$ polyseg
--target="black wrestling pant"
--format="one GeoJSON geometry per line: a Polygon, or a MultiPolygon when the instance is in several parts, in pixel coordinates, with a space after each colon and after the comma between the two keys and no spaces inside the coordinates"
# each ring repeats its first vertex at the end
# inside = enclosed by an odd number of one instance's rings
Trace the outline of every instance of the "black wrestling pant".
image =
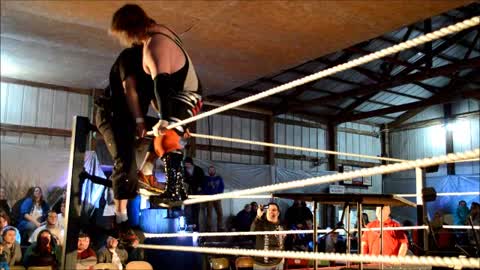
{"type": "Polygon", "coordinates": [[[133,199],[137,194],[138,179],[136,173],[137,167],[135,159],[135,124],[128,112],[118,112],[112,115],[111,111],[110,100],[106,99],[100,99],[95,102],[97,108],[95,118],[97,127],[104,139],[105,143],[114,163],[112,174],[110,178],[113,184],[114,198],[118,200],[127,199],[133,199]]]}

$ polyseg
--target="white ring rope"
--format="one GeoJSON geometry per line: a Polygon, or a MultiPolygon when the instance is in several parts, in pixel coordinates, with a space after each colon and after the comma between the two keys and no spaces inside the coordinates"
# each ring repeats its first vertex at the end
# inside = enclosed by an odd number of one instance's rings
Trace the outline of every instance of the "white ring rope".
{"type": "Polygon", "coordinates": [[[244,249],[199,247],[164,245],[156,245],[138,244],[138,248],[162,250],[168,251],[189,252],[215,254],[239,256],[265,257],[288,258],[311,260],[345,261],[352,262],[371,262],[402,265],[413,265],[444,266],[448,267],[457,266],[474,268],[479,266],[478,258],[450,257],[441,257],[425,256],[421,257],[413,256],[376,256],[353,254],[327,253],[300,252],[296,251],[274,251],[250,249],[244,249]]]}
{"type": "Polygon", "coordinates": [[[399,52],[443,37],[475,26],[480,24],[480,16],[476,16],[471,18],[447,27],[442,28],[436,31],[415,38],[381,50],[330,68],[318,72],[307,76],[273,88],[265,91],[211,110],[169,125],[167,128],[170,129],[187,124],[212,115],[258,100],[290,89],[346,70],[399,52]]]}
{"type": "MultiPolygon", "coordinates": [[[[173,233],[144,233],[146,238],[165,238],[188,237],[217,237],[221,236],[230,237],[245,236],[268,235],[277,235],[300,234],[313,234],[315,230],[287,230],[283,231],[249,231],[245,232],[241,231],[233,232],[206,232],[196,233],[198,232],[190,233],[185,232],[173,233]]],[[[424,225],[419,226],[392,227],[384,227],[382,231],[393,231],[402,230],[406,231],[411,230],[415,230],[428,229],[428,226],[424,225]]],[[[320,234],[330,233],[334,229],[320,229],[316,232],[320,234]]],[[[367,231],[380,231],[382,228],[362,228],[362,232],[367,231]]],[[[338,231],[344,231],[343,227],[335,230],[338,231]]],[[[356,229],[351,229],[350,232],[354,232],[359,231],[356,229]]],[[[462,229],[468,229],[467,227],[462,229]]]]}
{"type": "MultiPolygon", "coordinates": [[[[231,232],[208,232],[196,233],[198,232],[192,233],[162,233],[158,234],[148,233],[144,233],[146,238],[164,238],[187,237],[207,237],[230,236],[245,236],[268,235],[276,235],[299,234],[313,234],[314,230],[287,230],[283,231],[249,231],[243,232],[245,231],[231,232]]],[[[331,229],[327,230],[325,229],[323,230],[317,230],[318,233],[328,233],[332,231],[331,229]]]]}
{"type": "MultiPolygon", "coordinates": [[[[438,193],[435,195],[440,196],[471,196],[480,195],[480,192],[452,192],[450,193],[438,193]]],[[[415,197],[418,195],[416,194],[394,194],[395,196],[402,197],[415,197]]]]}
{"type": "MultiPolygon", "coordinates": [[[[448,229],[457,229],[468,230],[472,230],[472,226],[464,225],[443,225],[443,228],[448,229]]],[[[473,230],[480,230],[480,226],[479,225],[475,225],[474,227],[473,225],[473,230]]]]}
{"type": "Polygon", "coordinates": [[[419,167],[426,167],[441,164],[450,161],[462,160],[480,157],[480,149],[477,149],[460,153],[453,153],[446,155],[431,158],[419,159],[412,161],[361,169],[337,174],[310,178],[265,186],[212,195],[200,198],[188,199],[183,202],[186,205],[198,203],[225,199],[230,198],[237,198],[240,196],[267,193],[284,190],[328,183],[365,176],[384,174],[412,169],[419,167]]]}
{"type": "MultiPolygon", "coordinates": [[[[439,197],[444,196],[480,196],[480,192],[453,192],[449,193],[437,193],[438,198],[439,197]]],[[[270,199],[275,198],[272,194],[268,195],[266,194],[264,195],[244,195],[236,197],[234,198],[245,199],[270,199]]],[[[416,194],[393,194],[393,195],[404,198],[415,197],[418,195],[416,194]]],[[[158,195],[158,193],[141,190],[140,194],[145,196],[158,195]]],[[[189,198],[194,199],[199,198],[203,198],[211,196],[212,195],[189,195],[189,198]]]]}
{"type": "Polygon", "coordinates": [[[217,140],[238,143],[246,144],[263,146],[268,147],[281,148],[295,150],[300,151],[304,151],[320,153],[336,155],[343,156],[347,156],[363,158],[379,160],[398,162],[404,162],[408,160],[405,160],[392,158],[382,157],[373,156],[360,154],[341,152],[303,147],[286,145],[255,141],[241,139],[235,138],[230,138],[218,136],[209,135],[193,133],[190,133],[191,136],[195,138],[200,138],[212,140],[217,140]]]}

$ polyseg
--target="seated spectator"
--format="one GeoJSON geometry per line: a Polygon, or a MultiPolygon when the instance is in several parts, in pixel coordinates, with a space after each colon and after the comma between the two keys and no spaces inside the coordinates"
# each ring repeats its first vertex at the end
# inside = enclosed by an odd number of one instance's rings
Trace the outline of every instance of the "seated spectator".
{"type": "Polygon", "coordinates": [[[235,226],[234,226],[237,231],[248,231],[250,230],[251,222],[252,222],[251,217],[251,211],[252,209],[250,204],[245,204],[243,210],[239,211],[236,216],[235,219],[235,226]]]}
{"type": "Polygon", "coordinates": [[[65,201],[63,201],[60,206],[60,212],[57,212],[57,226],[63,230],[65,226],[65,219],[64,221],[65,213],[65,201]]]}
{"type": "MultiPolygon", "coordinates": [[[[310,233],[304,234],[306,233],[302,233],[300,234],[291,234],[286,236],[285,241],[285,250],[302,251],[308,251],[309,249],[309,244],[311,240],[312,242],[312,234],[310,233]]],[[[307,220],[305,224],[297,224],[295,230],[309,230],[313,229],[313,225],[311,220],[307,220]]]]}
{"type": "Polygon", "coordinates": [[[76,269],[90,269],[97,263],[97,259],[95,251],[90,247],[90,237],[88,234],[84,233],[81,232],[78,237],[77,248],[77,262],[76,269]]]}
{"type": "Polygon", "coordinates": [[[297,200],[294,200],[292,206],[287,209],[285,217],[286,224],[288,229],[294,229],[305,224],[307,220],[313,220],[313,215],[309,208],[307,207],[305,202],[297,200]]]}
{"type": "Polygon", "coordinates": [[[57,219],[57,214],[55,211],[51,210],[48,213],[46,223],[43,225],[39,227],[34,231],[29,239],[29,243],[33,243],[37,238],[38,233],[42,231],[43,230],[48,229],[60,247],[62,242],[63,243],[64,234],[64,230],[59,227],[58,228],[57,219]]]}
{"type": "MultiPolygon", "coordinates": [[[[367,231],[363,232],[361,246],[362,250],[362,254],[374,255],[401,256],[405,256],[408,250],[408,240],[406,234],[400,230],[391,230],[387,231],[383,231],[383,235],[381,239],[379,231],[367,231]],[[379,244],[382,239],[383,245],[379,244]],[[382,245],[383,249],[381,250],[382,245]]],[[[384,206],[383,209],[381,207],[377,207],[376,214],[378,218],[367,225],[367,229],[374,228],[380,228],[380,222],[382,222],[384,228],[391,227],[400,227],[399,223],[390,218],[390,206],[384,206]]]]}
{"type": "Polygon", "coordinates": [[[140,243],[139,238],[137,235],[132,229],[128,229],[126,232],[121,234],[119,240],[119,245],[124,248],[127,252],[128,253],[128,257],[127,262],[132,261],[140,261],[144,260],[144,254],[143,249],[135,247],[140,243]]]}
{"type": "Polygon", "coordinates": [[[461,199],[458,203],[458,206],[455,213],[454,218],[454,224],[457,225],[465,225],[467,221],[467,218],[470,212],[470,210],[468,209],[466,201],[462,200],[461,199]]]}
{"type": "Polygon", "coordinates": [[[122,270],[126,264],[128,257],[127,250],[118,247],[118,240],[110,235],[106,241],[106,245],[98,251],[97,262],[100,263],[111,263],[118,267],[116,269],[122,270]]]}
{"type": "Polygon", "coordinates": [[[345,241],[342,236],[338,235],[338,231],[334,231],[332,232],[331,232],[325,236],[325,252],[327,252],[344,253],[347,249],[346,244],[345,246],[345,241]]]}
{"type": "Polygon", "coordinates": [[[16,242],[21,243],[21,238],[20,233],[17,228],[14,227],[10,225],[10,218],[5,212],[1,212],[0,210],[0,233],[3,233],[4,229],[8,227],[12,227],[16,232],[16,242]]]}
{"type": "Polygon", "coordinates": [[[36,228],[40,227],[42,222],[44,222],[47,216],[49,209],[48,205],[43,198],[42,191],[40,187],[35,187],[34,190],[33,195],[25,200],[22,204],[20,208],[20,214],[22,219],[18,225],[18,228],[22,234],[22,238],[24,241],[28,241],[29,237],[36,228]]]}
{"type": "MultiPolygon", "coordinates": [[[[476,202],[472,202],[471,204],[470,213],[467,219],[467,225],[471,225],[469,219],[475,227],[476,226],[480,225],[480,204],[476,202]]],[[[480,242],[480,230],[468,230],[468,237],[471,244],[475,245],[479,244],[476,241],[476,240],[480,242]]]]}
{"type": "Polygon", "coordinates": [[[38,234],[37,239],[34,244],[30,245],[25,253],[24,260],[24,266],[28,268],[28,267],[33,266],[51,266],[54,270],[58,269],[59,265],[61,261],[61,251],[57,244],[56,245],[55,239],[48,230],[44,229],[38,234]]]}
{"type": "Polygon", "coordinates": [[[21,262],[22,258],[22,253],[20,245],[20,243],[15,241],[16,237],[16,235],[18,232],[14,227],[8,226],[3,230],[2,235],[2,239],[4,246],[4,251],[6,255],[6,259],[8,266],[12,266],[21,262]]]}
{"type": "Polygon", "coordinates": [[[0,244],[0,270],[9,270],[9,266],[6,259],[6,255],[4,251],[4,245],[1,241],[0,244]]]}
{"type": "Polygon", "coordinates": [[[5,212],[9,217],[11,213],[11,208],[9,204],[8,203],[7,197],[6,195],[6,191],[4,187],[0,187],[0,211],[1,211],[5,212]]]}
{"type": "Polygon", "coordinates": [[[257,213],[258,206],[257,202],[251,202],[250,205],[251,205],[250,220],[250,224],[255,220],[257,213]]]}

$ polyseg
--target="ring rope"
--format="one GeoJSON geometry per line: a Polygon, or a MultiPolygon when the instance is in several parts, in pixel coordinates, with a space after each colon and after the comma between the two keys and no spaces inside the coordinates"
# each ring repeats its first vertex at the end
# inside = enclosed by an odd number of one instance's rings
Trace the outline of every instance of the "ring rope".
{"type": "MultiPolygon", "coordinates": [[[[458,192],[454,193],[452,192],[450,193],[437,193],[437,197],[446,196],[476,196],[480,195],[480,192],[458,192]]],[[[275,198],[272,194],[268,195],[267,194],[263,195],[244,195],[236,197],[238,199],[270,199],[275,198]]],[[[148,190],[141,189],[140,194],[145,196],[158,195],[158,193],[152,192],[146,191],[148,190]]],[[[416,194],[392,194],[395,196],[407,198],[411,197],[415,197],[418,195],[416,194]]],[[[210,195],[189,195],[189,198],[193,199],[198,198],[202,198],[212,196],[210,195]]]]}
{"type": "MultiPolygon", "coordinates": [[[[472,226],[464,225],[443,225],[443,228],[448,229],[455,229],[472,230],[472,226]]],[[[474,227],[473,225],[473,230],[480,230],[480,225],[475,225],[474,227]]]]}
{"type": "MultiPolygon", "coordinates": [[[[438,193],[435,195],[440,196],[469,196],[474,195],[472,196],[479,195],[480,195],[480,192],[453,192],[449,193],[438,193]]],[[[415,197],[418,195],[416,194],[394,194],[395,196],[404,197],[415,197]]]]}
{"type": "MultiPolygon", "coordinates": [[[[315,230],[287,230],[285,231],[249,231],[245,232],[241,231],[231,232],[197,232],[189,233],[191,232],[168,233],[146,233],[144,234],[146,238],[165,238],[188,237],[217,237],[221,236],[228,237],[253,236],[262,235],[278,235],[301,234],[313,234],[315,230]]],[[[416,226],[410,226],[388,227],[384,227],[382,231],[395,231],[402,230],[404,231],[429,229],[428,225],[420,225],[416,226]]],[[[442,228],[447,229],[480,230],[480,226],[478,225],[473,226],[463,225],[443,225],[442,228]]],[[[321,229],[316,232],[320,234],[330,233],[334,229],[321,229]]],[[[381,228],[362,228],[362,232],[369,231],[381,231],[381,228]]],[[[349,231],[351,232],[356,232],[359,230],[354,228],[349,231]]]]}
{"type": "Polygon", "coordinates": [[[290,89],[346,70],[399,52],[443,37],[475,26],[480,24],[480,16],[476,16],[471,18],[427,34],[419,36],[415,38],[381,50],[344,63],[292,81],[265,91],[225,105],[183,120],[169,125],[167,128],[170,129],[187,124],[212,115],[258,100],[290,89]]]}
{"type": "MultiPolygon", "coordinates": [[[[268,235],[277,235],[300,234],[313,234],[315,230],[287,230],[283,231],[262,231],[232,232],[206,232],[196,233],[198,232],[190,233],[185,232],[173,233],[144,233],[146,238],[165,238],[188,237],[214,237],[223,236],[228,237],[245,236],[268,235]]],[[[419,226],[392,227],[384,227],[382,231],[390,231],[405,230],[403,231],[413,230],[428,229],[428,226],[424,225],[419,226]]],[[[381,228],[362,228],[362,232],[367,231],[381,231],[381,228]]],[[[329,233],[334,229],[321,229],[316,232],[320,234],[329,233]]],[[[354,232],[359,231],[356,229],[351,229],[350,232],[354,232]]],[[[466,226],[464,226],[469,228],[461,228],[463,229],[467,229],[472,227],[466,226]]]]}
{"type": "Polygon", "coordinates": [[[415,265],[438,266],[450,267],[455,266],[474,268],[479,266],[478,258],[424,256],[420,257],[414,256],[377,256],[353,254],[329,253],[321,253],[290,251],[274,251],[250,249],[246,249],[199,247],[164,245],[156,245],[138,244],[137,248],[185,252],[189,252],[215,254],[239,256],[265,257],[290,258],[312,260],[318,260],[358,262],[371,262],[404,265],[415,265]]]}
{"type": "Polygon", "coordinates": [[[263,142],[234,138],[230,138],[218,136],[209,135],[194,133],[190,133],[190,137],[199,138],[213,140],[225,141],[229,142],[246,144],[263,146],[268,147],[281,148],[295,150],[300,151],[304,151],[320,153],[336,155],[356,157],[363,158],[379,160],[398,162],[404,162],[408,160],[406,160],[391,158],[359,154],[334,151],[302,147],[263,142]]]}
{"type": "Polygon", "coordinates": [[[361,169],[348,172],[341,173],[292,181],[288,182],[269,185],[253,188],[218,194],[212,195],[205,197],[185,200],[183,204],[188,205],[198,203],[225,199],[230,198],[237,198],[243,195],[249,195],[267,193],[301,187],[323,184],[328,183],[365,176],[370,176],[380,174],[384,174],[412,169],[419,167],[426,167],[444,163],[450,161],[462,160],[474,158],[480,156],[480,149],[477,148],[473,150],[464,152],[456,153],[440,156],[393,164],[361,169]]]}

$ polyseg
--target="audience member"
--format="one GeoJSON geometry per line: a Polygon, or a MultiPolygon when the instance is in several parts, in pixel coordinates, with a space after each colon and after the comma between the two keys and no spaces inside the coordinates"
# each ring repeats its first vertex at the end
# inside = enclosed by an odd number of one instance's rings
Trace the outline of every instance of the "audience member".
{"type": "Polygon", "coordinates": [[[90,237],[88,234],[81,232],[78,237],[77,248],[77,261],[76,268],[77,270],[84,269],[88,269],[92,268],[93,270],[93,266],[97,263],[97,259],[95,251],[90,247],[90,237]]]}
{"type": "Polygon", "coordinates": [[[59,228],[63,230],[65,226],[65,219],[64,221],[65,213],[65,201],[63,201],[60,205],[60,212],[56,212],[58,213],[57,218],[57,225],[59,228]]]}
{"type": "Polygon", "coordinates": [[[313,219],[313,215],[309,208],[306,206],[305,202],[298,200],[294,200],[292,206],[288,208],[285,217],[287,228],[292,229],[296,229],[303,226],[303,224],[305,224],[307,220],[311,220],[313,219]]]}
{"type": "MultiPolygon", "coordinates": [[[[215,166],[211,165],[208,170],[208,176],[205,177],[203,188],[203,195],[212,195],[222,193],[224,192],[224,182],[221,176],[217,176],[215,166]]],[[[211,201],[207,203],[207,231],[213,231],[212,220],[212,213],[214,209],[216,213],[217,221],[216,227],[217,231],[223,231],[223,221],[222,200],[214,200],[216,201],[211,201]]]]}
{"type": "Polygon", "coordinates": [[[251,222],[252,222],[251,217],[251,212],[252,208],[250,204],[245,204],[244,208],[240,211],[237,214],[235,218],[235,224],[234,226],[237,231],[248,231],[250,230],[251,222]]]}
{"type": "Polygon", "coordinates": [[[58,226],[57,212],[50,210],[48,213],[46,223],[43,225],[39,227],[34,231],[29,239],[29,243],[33,243],[37,238],[38,233],[47,228],[55,239],[57,244],[61,246],[63,242],[64,234],[64,230],[58,226]]]}
{"type": "MultiPolygon", "coordinates": [[[[193,159],[187,156],[184,161],[185,171],[185,180],[184,182],[188,184],[188,191],[187,191],[189,195],[200,195],[203,193],[202,188],[205,176],[204,170],[197,166],[193,163],[193,159]]],[[[199,231],[199,220],[200,210],[201,204],[194,204],[185,207],[186,214],[187,218],[187,224],[192,225],[194,231],[199,231]]]]}
{"type": "Polygon", "coordinates": [[[257,202],[251,202],[250,205],[251,205],[250,220],[250,226],[251,224],[255,219],[257,215],[258,206],[257,202]]]}
{"type": "MultiPolygon", "coordinates": [[[[367,231],[363,232],[361,244],[362,254],[374,255],[401,256],[405,256],[408,250],[408,240],[406,234],[400,230],[384,230],[382,238],[380,238],[380,233],[377,231],[367,231]],[[381,253],[381,248],[380,239],[382,239],[383,249],[381,253]]],[[[377,207],[376,212],[377,219],[371,222],[367,225],[367,229],[380,227],[380,222],[383,222],[383,228],[394,227],[400,227],[399,223],[390,218],[390,206],[384,206],[383,209],[381,207],[377,207]]]]}
{"type": "Polygon", "coordinates": [[[465,225],[467,221],[467,218],[470,212],[467,206],[467,205],[466,201],[462,200],[461,199],[458,203],[454,217],[454,224],[457,225],[465,225]]]}
{"type": "MultiPolygon", "coordinates": [[[[309,249],[309,244],[311,240],[312,242],[312,234],[310,233],[304,234],[306,233],[302,233],[300,234],[291,234],[286,236],[285,241],[285,250],[302,251],[308,251],[309,249]]],[[[312,220],[308,220],[301,226],[297,226],[301,224],[299,224],[298,223],[295,229],[300,230],[312,230],[313,228],[313,224],[312,220]]]]}
{"type": "Polygon", "coordinates": [[[3,233],[4,229],[8,227],[12,227],[16,232],[16,242],[21,243],[21,238],[20,233],[18,229],[10,225],[10,218],[5,212],[1,212],[0,210],[0,233],[3,233]]]}
{"type": "Polygon", "coordinates": [[[22,239],[27,242],[31,234],[35,229],[41,226],[41,223],[45,221],[49,208],[43,197],[42,191],[40,187],[35,187],[34,190],[33,195],[25,200],[22,204],[20,208],[21,220],[17,227],[22,234],[22,239]]]}
{"type": "Polygon", "coordinates": [[[24,256],[24,263],[25,267],[36,266],[51,266],[53,270],[57,270],[61,260],[61,250],[57,245],[54,238],[49,231],[45,229],[38,234],[37,239],[33,244],[29,246],[24,256]]]}
{"type": "MultiPolygon", "coordinates": [[[[471,204],[470,211],[469,215],[467,219],[467,225],[471,225],[469,219],[475,227],[476,226],[480,225],[480,204],[476,202],[472,202],[471,204]]],[[[479,242],[480,244],[480,230],[476,229],[478,230],[469,230],[468,233],[470,243],[474,245],[478,245],[479,242]]]]}
{"type": "Polygon", "coordinates": [[[2,238],[4,246],[4,250],[6,257],[7,265],[12,266],[21,262],[22,258],[22,253],[20,245],[20,243],[15,241],[16,237],[16,235],[18,232],[14,227],[8,226],[3,230],[2,234],[2,238]]]}
{"type": "Polygon", "coordinates": [[[126,250],[118,247],[118,240],[110,235],[106,241],[106,245],[98,251],[97,262],[100,263],[111,263],[115,265],[117,269],[122,270],[126,264],[128,258],[128,254],[126,250]]]}
{"type": "Polygon", "coordinates": [[[4,187],[0,187],[0,211],[1,211],[5,212],[9,217],[11,213],[11,208],[9,204],[8,203],[7,197],[6,195],[6,191],[4,187]]]}
{"type": "Polygon", "coordinates": [[[6,255],[4,251],[4,245],[1,241],[0,244],[0,270],[9,270],[9,266],[7,262],[6,255]]]}
{"type": "Polygon", "coordinates": [[[368,214],[364,213],[362,213],[362,228],[366,228],[367,224],[370,222],[369,219],[368,214]]]}
{"type": "MultiPolygon", "coordinates": [[[[256,217],[251,226],[251,231],[283,231],[283,227],[281,226],[279,217],[280,215],[280,211],[279,206],[275,203],[272,202],[267,205],[266,214],[264,214],[264,210],[262,205],[258,208],[256,217]]],[[[255,246],[257,250],[284,250],[284,241],[285,235],[257,235],[255,246]]],[[[254,257],[254,269],[277,270],[283,269],[284,260],[280,258],[258,257],[254,257]]]]}
{"type": "Polygon", "coordinates": [[[128,262],[131,261],[140,261],[144,260],[144,252],[142,248],[137,248],[137,246],[140,242],[139,238],[135,232],[131,229],[128,229],[126,232],[121,234],[119,238],[119,245],[121,246],[127,251],[128,255],[128,262]]]}

